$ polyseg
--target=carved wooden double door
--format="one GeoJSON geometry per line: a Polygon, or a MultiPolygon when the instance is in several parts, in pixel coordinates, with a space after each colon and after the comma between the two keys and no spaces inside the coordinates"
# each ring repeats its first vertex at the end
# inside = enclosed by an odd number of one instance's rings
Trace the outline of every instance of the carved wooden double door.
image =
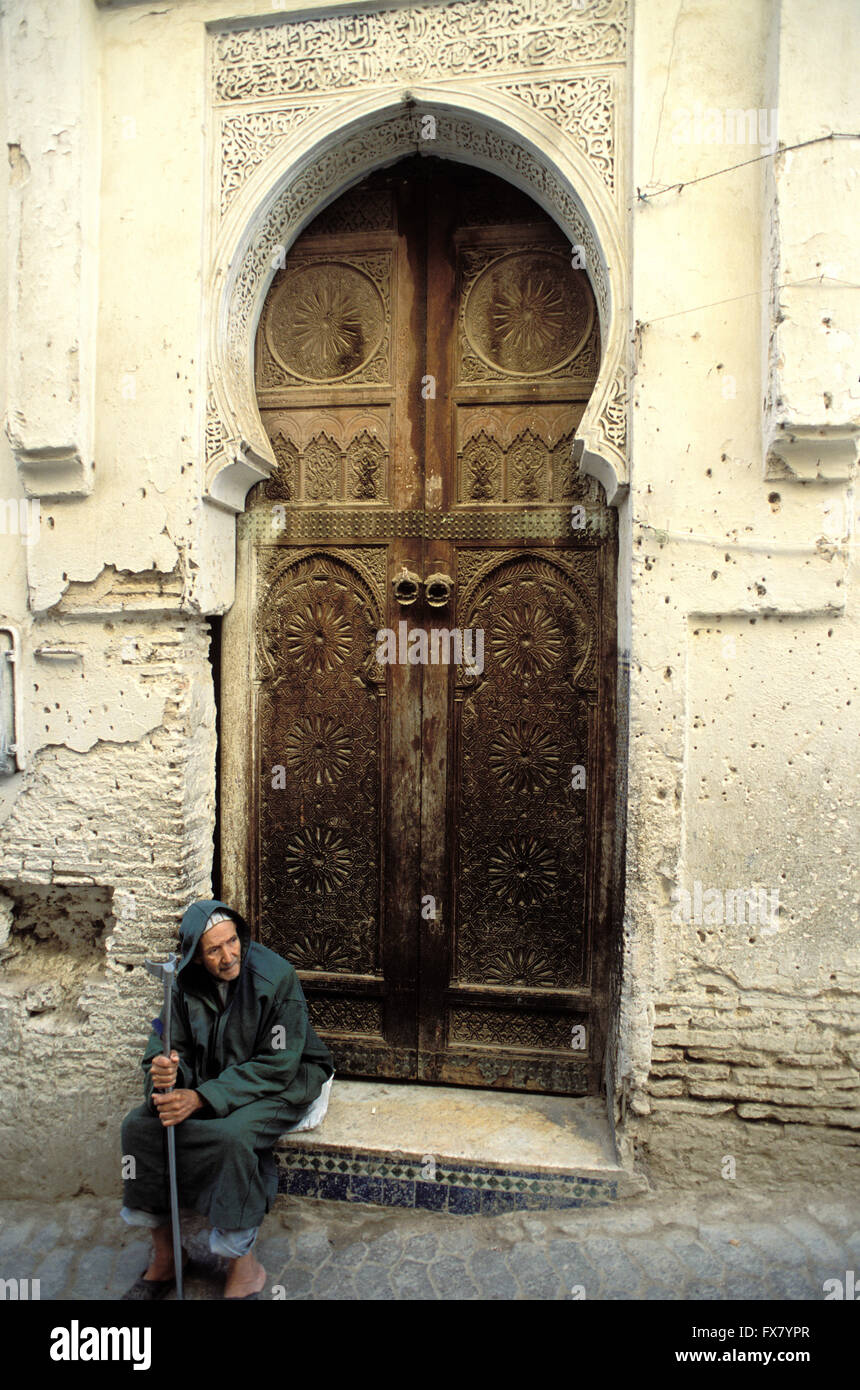
{"type": "Polygon", "coordinates": [[[614,767],[616,529],[599,487],[571,461],[572,436],[598,372],[599,332],[590,285],[557,228],[528,198],[493,176],[435,159],[415,157],[367,179],[324,212],[295,243],[268,294],[256,341],[258,403],[277,458],[277,472],[254,490],[241,526],[237,600],[224,632],[224,890],[247,909],[262,941],[294,962],[315,1024],[333,1050],[339,1074],[578,1094],[598,1090],[604,1042],[614,767]]]}

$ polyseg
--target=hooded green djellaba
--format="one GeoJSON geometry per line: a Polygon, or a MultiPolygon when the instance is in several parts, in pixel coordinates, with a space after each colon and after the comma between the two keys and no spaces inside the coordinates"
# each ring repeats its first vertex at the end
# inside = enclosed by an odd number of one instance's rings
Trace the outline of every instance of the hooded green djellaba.
{"type": "MultiPolygon", "coordinates": [[[[257,1226],[275,1199],[277,1184],[272,1145],[318,1096],[334,1070],[331,1055],[309,1022],[306,1000],[293,965],[255,940],[242,916],[218,900],[198,900],[185,911],[180,928],[180,959],[173,988],[171,1048],[180,1056],[176,1087],[198,1091],[206,1106],[175,1126],[180,1205],[207,1215],[212,1225],[228,1230],[257,1226]],[[236,979],[222,986],[194,957],[208,919],[216,911],[226,912],[235,921],[241,945],[240,970],[236,979]]],[[[152,1102],[151,1059],[164,1050],[162,1038],[154,1027],[143,1057],[145,1104],[127,1115],[123,1125],[123,1157],[135,1159],[124,1185],[124,1205],[152,1212],[167,1212],[169,1201],[162,1126],[152,1102]]]]}

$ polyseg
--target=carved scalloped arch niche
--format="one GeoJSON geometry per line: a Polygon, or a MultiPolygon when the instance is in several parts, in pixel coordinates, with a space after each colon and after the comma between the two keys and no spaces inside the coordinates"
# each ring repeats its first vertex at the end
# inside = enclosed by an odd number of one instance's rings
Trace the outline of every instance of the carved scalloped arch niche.
{"type": "Polygon", "coordinates": [[[626,87],[626,0],[459,0],[449,4],[302,19],[278,19],[210,32],[210,167],[212,171],[205,448],[207,500],[236,513],[243,509],[247,490],[280,465],[261,423],[254,386],[253,343],[266,294],[293,241],[314,216],[374,169],[417,152],[471,164],[505,178],[541,205],[564,231],[595,292],[603,351],[598,380],[573,442],[573,454],[616,503],[626,491],[628,304],[623,196],[626,164],[623,111],[626,87]]]}

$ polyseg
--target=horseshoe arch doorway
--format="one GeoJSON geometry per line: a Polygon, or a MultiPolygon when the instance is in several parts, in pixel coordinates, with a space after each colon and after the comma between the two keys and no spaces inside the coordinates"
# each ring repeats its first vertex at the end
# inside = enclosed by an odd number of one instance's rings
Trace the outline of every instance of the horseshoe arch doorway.
{"type": "Polygon", "coordinates": [[[237,529],[237,593],[223,626],[221,832],[223,892],[247,910],[261,940],[291,960],[299,972],[315,1026],[331,1047],[339,1075],[578,1095],[599,1092],[607,1030],[615,800],[617,525],[600,485],[571,462],[571,441],[598,374],[601,346],[592,288],[557,225],[528,197],[497,176],[446,160],[414,156],[369,176],[326,208],[294,243],[268,292],[255,339],[255,375],[259,408],[277,460],[276,472],[250,492],[237,529]]]}

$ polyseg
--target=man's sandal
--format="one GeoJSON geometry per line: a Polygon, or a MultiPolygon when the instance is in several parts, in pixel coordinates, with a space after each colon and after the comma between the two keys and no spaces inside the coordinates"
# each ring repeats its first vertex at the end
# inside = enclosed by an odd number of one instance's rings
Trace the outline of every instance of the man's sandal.
{"type": "Polygon", "coordinates": [[[175,1285],[176,1281],[175,1276],[165,1280],[147,1280],[142,1274],[135,1282],[121,1297],[121,1301],[151,1301],[163,1298],[175,1285]]]}
{"type": "MultiPolygon", "coordinates": [[[[120,1297],[120,1301],[154,1301],[164,1298],[175,1285],[176,1281],[175,1275],[165,1280],[149,1280],[144,1277],[145,1270],[130,1288],[120,1297]]],[[[189,1266],[192,1262],[189,1257],[183,1265],[183,1276],[188,1270],[189,1266]]]]}

